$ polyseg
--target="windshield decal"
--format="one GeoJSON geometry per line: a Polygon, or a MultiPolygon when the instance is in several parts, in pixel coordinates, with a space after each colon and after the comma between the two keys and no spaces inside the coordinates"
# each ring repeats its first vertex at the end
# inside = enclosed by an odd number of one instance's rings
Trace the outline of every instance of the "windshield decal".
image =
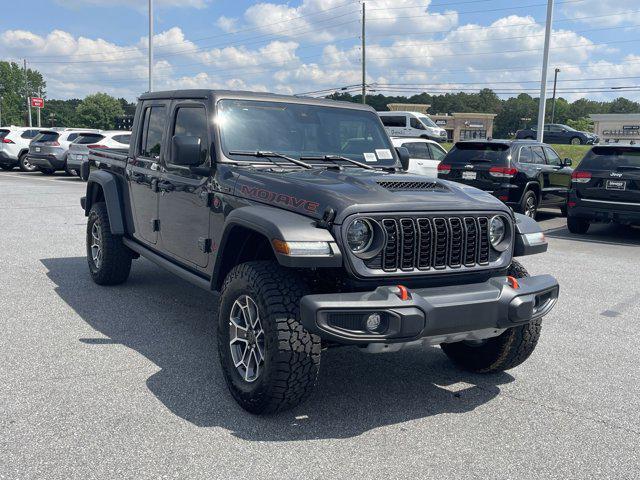
{"type": "Polygon", "coordinates": [[[382,160],[393,159],[392,152],[388,149],[376,149],[375,152],[378,158],[378,159],[382,160]]]}
{"type": "Polygon", "coordinates": [[[365,152],[367,153],[363,153],[365,161],[368,162],[376,162],[377,160],[376,155],[373,153],[365,152]]]}
{"type": "Polygon", "coordinates": [[[265,202],[284,205],[304,210],[311,213],[316,213],[319,203],[300,198],[290,195],[274,192],[257,187],[253,187],[246,185],[241,185],[241,193],[246,196],[254,198],[265,202]]]}

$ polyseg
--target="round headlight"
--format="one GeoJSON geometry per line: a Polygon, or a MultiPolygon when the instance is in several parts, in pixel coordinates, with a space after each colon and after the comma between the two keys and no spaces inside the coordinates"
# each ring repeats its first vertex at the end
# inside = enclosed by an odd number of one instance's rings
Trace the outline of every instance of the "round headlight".
{"type": "Polygon", "coordinates": [[[505,236],[506,228],[505,222],[500,216],[495,216],[490,219],[489,232],[490,240],[493,247],[495,248],[501,243],[505,236]]]}
{"type": "Polygon", "coordinates": [[[373,229],[369,221],[365,219],[356,219],[349,227],[347,231],[347,243],[352,252],[359,253],[366,251],[370,247],[373,240],[373,229]]]}

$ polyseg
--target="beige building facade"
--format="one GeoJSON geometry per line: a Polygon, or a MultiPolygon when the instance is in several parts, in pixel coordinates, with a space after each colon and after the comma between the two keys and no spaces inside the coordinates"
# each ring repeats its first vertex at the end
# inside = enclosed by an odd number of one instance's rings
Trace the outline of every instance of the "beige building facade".
{"type": "Polygon", "coordinates": [[[601,142],[614,140],[630,141],[628,140],[640,141],[640,113],[635,114],[591,114],[589,116],[594,123],[594,133],[599,136],[601,142]]]}

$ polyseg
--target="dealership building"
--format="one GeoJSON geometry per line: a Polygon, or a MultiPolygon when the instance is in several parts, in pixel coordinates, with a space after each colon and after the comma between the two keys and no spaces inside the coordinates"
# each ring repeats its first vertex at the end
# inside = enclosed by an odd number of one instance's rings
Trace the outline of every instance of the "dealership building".
{"type": "Polygon", "coordinates": [[[386,106],[391,111],[407,111],[423,113],[428,115],[437,125],[446,130],[449,142],[456,142],[460,140],[464,140],[485,139],[493,136],[493,125],[496,114],[484,113],[467,113],[433,114],[427,113],[430,107],[430,104],[413,104],[391,103],[386,106]]]}
{"type": "Polygon", "coordinates": [[[640,113],[636,114],[591,114],[589,116],[594,123],[594,133],[598,135],[602,142],[620,140],[627,141],[631,140],[640,141],[640,113]]]}

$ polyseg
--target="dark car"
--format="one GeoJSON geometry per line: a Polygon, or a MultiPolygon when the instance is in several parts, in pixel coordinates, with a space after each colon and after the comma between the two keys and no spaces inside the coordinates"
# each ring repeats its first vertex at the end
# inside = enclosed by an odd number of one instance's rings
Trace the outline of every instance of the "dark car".
{"type": "Polygon", "coordinates": [[[367,106],[316,99],[245,92],[190,90],[142,94],[136,112],[128,153],[93,148],[81,169],[91,167],[85,196],[81,201],[88,219],[85,239],[89,272],[95,282],[106,286],[126,281],[134,258],[142,256],[204,289],[221,292],[216,316],[218,349],[222,372],[230,391],[241,406],[257,414],[290,408],[311,395],[324,349],[352,344],[369,353],[397,351],[407,346],[440,345],[445,354],[461,367],[477,372],[501,371],[518,365],[532,353],[540,335],[542,317],[552,309],[558,296],[557,280],[548,275],[529,276],[514,257],[546,251],[546,241],[536,221],[514,212],[489,194],[459,184],[407,173],[409,156],[406,149],[395,150],[376,112],[367,106]]]}
{"type": "Polygon", "coordinates": [[[611,222],[630,225],[640,225],[640,146],[626,145],[595,146],[587,153],[572,175],[572,187],[569,194],[567,223],[570,232],[583,234],[587,232],[592,222],[611,222]]]}
{"type": "Polygon", "coordinates": [[[568,191],[571,183],[571,159],[562,160],[555,151],[548,145],[533,141],[488,140],[457,142],[438,166],[438,177],[466,184],[489,192],[519,213],[535,218],[539,207],[558,207],[565,214],[568,191]]]}
{"type": "MultiPolygon", "coordinates": [[[[560,124],[545,124],[544,129],[544,142],[551,144],[571,144],[575,145],[586,144],[595,144],[599,142],[599,137],[592,133],[576,130],[566,125],[560,124]]],[[[528,139],[533,140],[537,138],[537,128],[533,127],[528,129],[518,130],[516,133],[516,139],[528,139]]]]}

